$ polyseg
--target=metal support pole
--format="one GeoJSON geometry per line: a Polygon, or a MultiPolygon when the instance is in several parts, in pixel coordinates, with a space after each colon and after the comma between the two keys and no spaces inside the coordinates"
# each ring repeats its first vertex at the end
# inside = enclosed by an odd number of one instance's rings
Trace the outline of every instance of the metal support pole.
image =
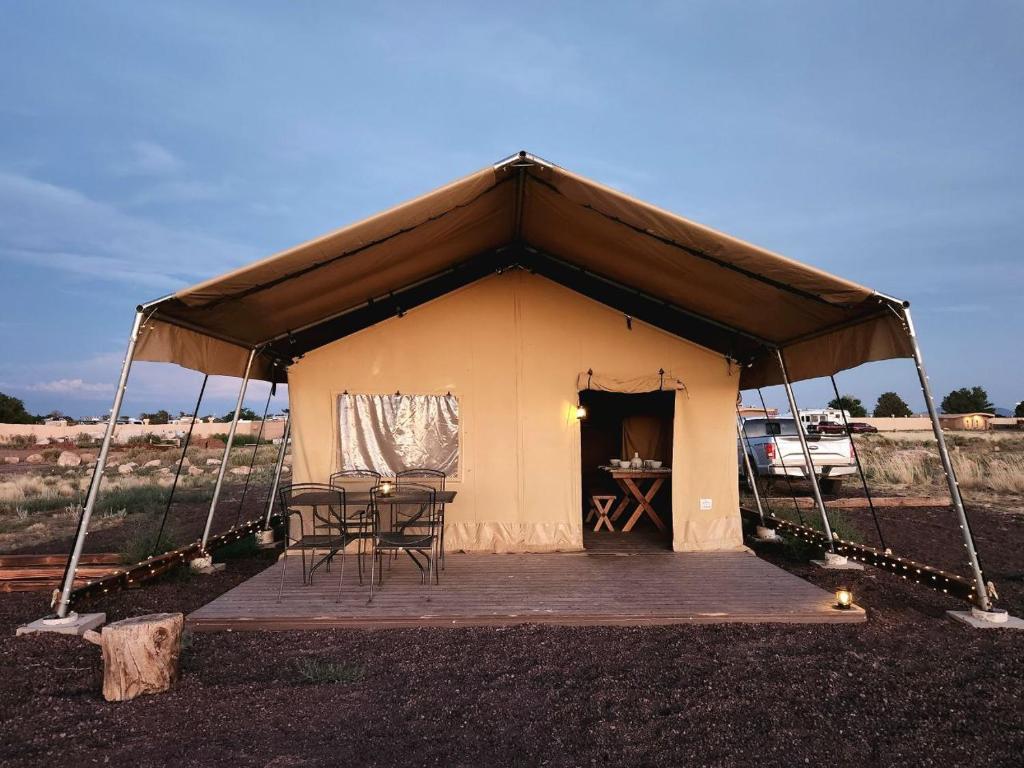
{"type": "Polygon", "coordinates": [[[287,413],[283,435],[269,496],[267,505],[266,514],[262,530],[269,530],[275,499],[277,492],[289,439],[291,426],[290,413],[287,413]]]}
{"type": "Polygon", "coordinates": [[[967,563],[970,567],[975,582],[976,604],[983,610],[991,610],[992,606],[964,506],[958,483],[942,431],[941,426],[909,309],[905,304],[901,310],[912,347],[913,356],[926,406],[937,442],[941,461],[946,480],[968,555],[967,563]]]}
{"type": "Polygon", "coordinates": [[[825,534],[829,542],[829,550],[835,552],[835,546],[832,531],[827,515],[814,468],[811,453],[809,449],[785,363],[782,349],[776,348],[776,354],[783,377],[783,381],[790,407],[796,426],[797,434],[803,453],[805,464],[805,475],[811,484],[812,492],[817,507],[821,516],[825,534]]]}
{"type": "Polygon", "coordinates": [[[240,388],[235,410],[228,434],[205,526],[201,542],[200,551],[202,556],[206,555],[206,549],[215,512],[227,468],[230,451],[232,446],[254,359],[258,351],[254,347],[250,352],[240,388]]]}
{"type": "Polygon", "coordinates": [[[114,399],[87,497],[80,521],[76,538],[66,570],[56,612],[58,617],[65,618],[68,613],[75,575],[82,552],[90,521],[96,502],[110,447],[119,415],[136,347],[143,321],[143,312],[140,307],[136,312],[114,399]]]}
{"type": "Polygon", "coordinates": [[[744,433],[740,421],[737,419],[737,432],[740,442],[740,449],[743,454],[747,480],[755,500],[762,525],[765,525],[764,511],[762,505],[760,494],[757,488],[757,479],[754,475],[748,451],[744,437],[744,433]]]}

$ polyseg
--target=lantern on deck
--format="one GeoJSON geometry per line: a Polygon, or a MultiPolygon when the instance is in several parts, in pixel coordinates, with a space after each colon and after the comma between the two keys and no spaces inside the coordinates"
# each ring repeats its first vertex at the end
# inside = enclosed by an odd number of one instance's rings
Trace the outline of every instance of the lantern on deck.
{"type": "Polygon", "coordinates": [[[836,591],[836,608],[842,610],[848,610],[852,607],[853,601],[852,592],[846,587],[839,587],[836,591]]]}

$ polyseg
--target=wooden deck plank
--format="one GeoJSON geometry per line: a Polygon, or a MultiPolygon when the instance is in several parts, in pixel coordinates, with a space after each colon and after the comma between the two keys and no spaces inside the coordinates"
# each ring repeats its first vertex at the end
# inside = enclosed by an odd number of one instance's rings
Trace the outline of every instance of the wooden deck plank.
{"type": "Polygon", "coordinates": [[[439,585],[431,588],[430,601],[413,564],[404,558],[395,561],[370,605],[368,587],[357,582],[354,557],[346,562],[344,587],[339,591],[339,564],[328,573],[320,569],[312,585],[302,585],[297,557],[289,561],[282,599],[277,600],[283,564],[278,563],[189,615],[188,623],[194,630],[294,629],[338,627],[365,628],[424,626],[492,626],[525,623],[548,623],[574,625],[642,625],[721,622],[854,623],[866,620],[863,610],[837,611],[830,594],[746,552],[660,553],[643,555],[590,555],[583,553],[490,555],[482,554],[450,554],[439,585]]]}

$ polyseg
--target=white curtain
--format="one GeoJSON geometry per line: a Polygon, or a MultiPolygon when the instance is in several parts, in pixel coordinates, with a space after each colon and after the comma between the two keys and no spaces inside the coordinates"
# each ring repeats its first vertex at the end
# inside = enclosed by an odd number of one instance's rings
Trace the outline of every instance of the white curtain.
{"type": "Polygon", "coordinates": [[[387,477],[406,469],[423,468],[438,469],[450,476],[457,476],[459,465],[459,423],[458,400],[454,395],[408,395],[342,394],[338,402],[341,469],[371,469],[387,477]]]}

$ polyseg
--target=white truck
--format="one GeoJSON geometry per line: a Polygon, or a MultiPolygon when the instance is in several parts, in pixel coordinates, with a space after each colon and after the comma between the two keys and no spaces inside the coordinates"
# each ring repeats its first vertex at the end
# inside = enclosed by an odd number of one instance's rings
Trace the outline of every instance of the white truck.
{"type": "MultiPolygon", "coordinates": [[[[787,477],[806,478],[807,469],[794,418],[747,418],[742,425],[742,438],[738,438],[739,475],[746,481],[746,464],[742,453],[747,452],[756,481],[762,488],[774,480],[787,477]]],[[[811,456],[813,467],[823,493],[833,495],[839,491],[843,478],[856,472],[856,467],[851,440],[848,435],[829,435],[812,433],[804,430],[811,456]]]]}

